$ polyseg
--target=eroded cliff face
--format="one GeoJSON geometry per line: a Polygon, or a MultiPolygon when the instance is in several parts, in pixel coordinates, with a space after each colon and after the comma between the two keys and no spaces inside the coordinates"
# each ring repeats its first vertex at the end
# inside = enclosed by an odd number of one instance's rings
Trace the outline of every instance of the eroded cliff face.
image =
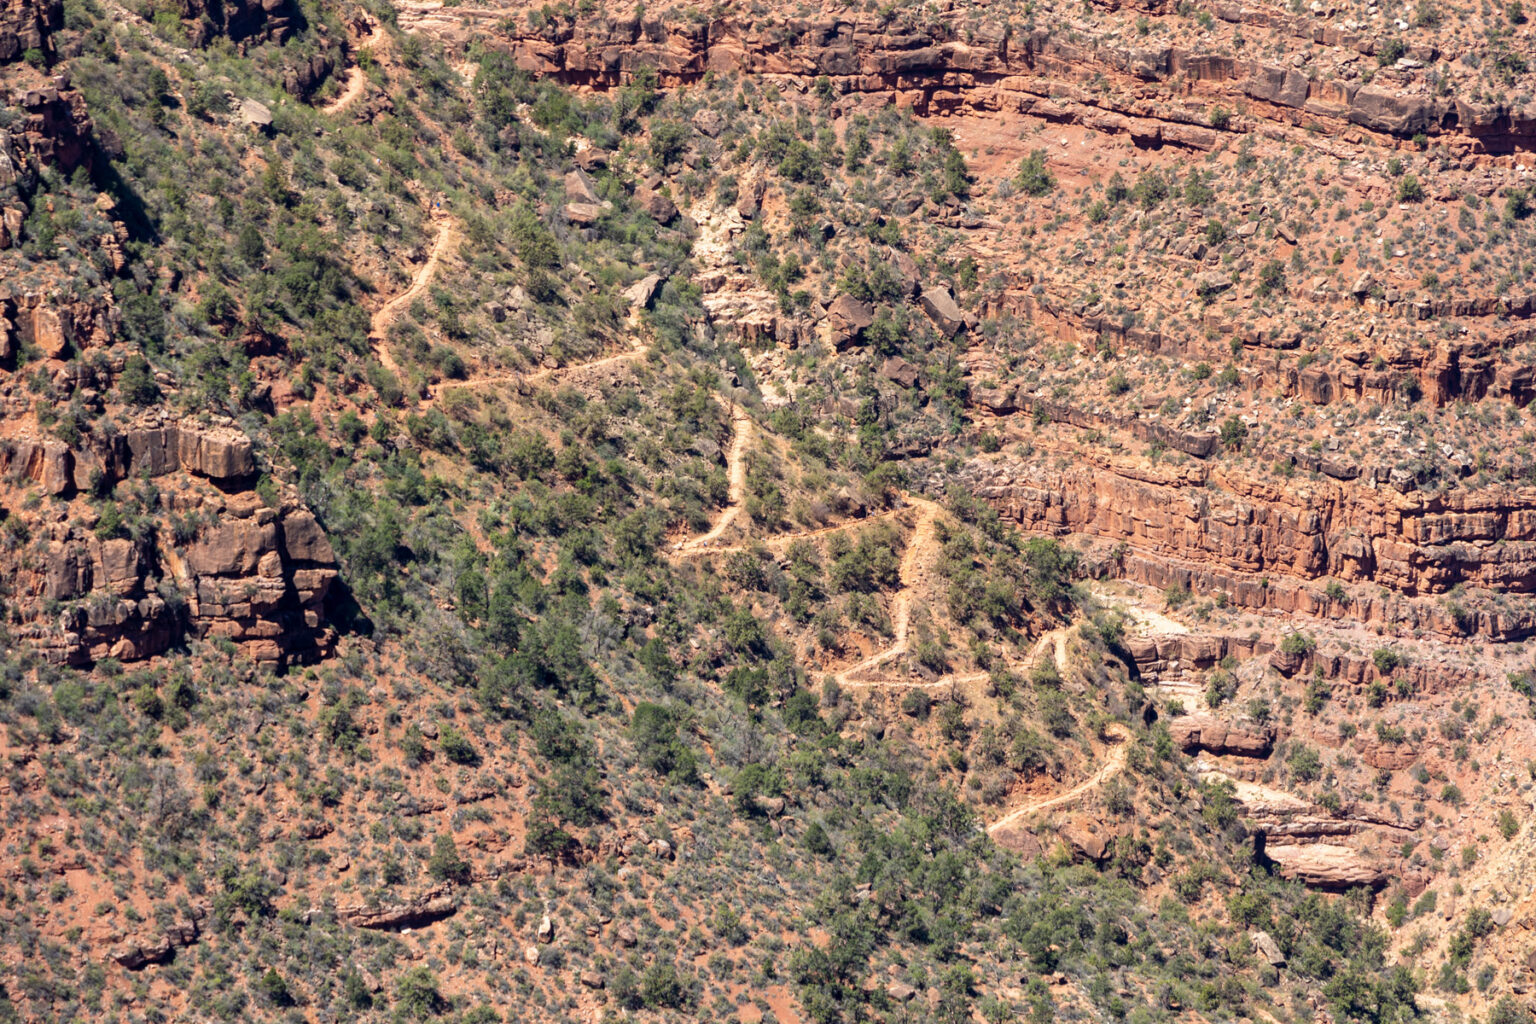
{"type": "Polygon", "coordinates": [[[63,26],[64,12],[61,0],[8,0],[0,10],[0,64],[20,59],[30,50],[50,55],[53,51],[51,36],[63,26]]]}
{"type": "Polygon", "coordinates": [[[1429,494],[1397,491],[1372,475],[1351,480],[1299,479],[1282,484],[1253,478],[1234,466],[1190,460],[1179,463],[1074,451],[1071,459],[980,457],[967,465],[961,475],[974,492],[1028,531],[1095,539],[1107,550],[1104,569],[1159,588],[1183,586],[1201,594],[1222,594],[1239,606],[1323,617],[1381,622],[1456,638],[1477,634],[1500,640],[1519,639],[1536,632],[1536,612],[1527,601],[1470,608],[1442,597],[1458,587],[1513,595],[1536,591],[1536,491],[1525,487],[1429,494]],[[1324,592],[1329,579],[1345,585],[1347,598],[1338,600],[1324,592]]]}
{"type": "MultiPolygon", "coordinates": [[[[1136,83],[1178,83],[1181,90],[1227,96],[1258,120],[1328,128],[1336,133],[1356,128],[1392,136],[1435,135],[1469,152],[1506,153],[1536,141],[1536,110],[1315,76],[1307,70],[1170,45],[1137,47],[1097,41],[1079,42],[1045,29],[1018,31],[1005,23],[984,21],[962,28],[946,22],[888,20],[867,16],[808,19],[585,17],[548,19],[538,28],[498,10],[453,7],[412,19],[451,36],[450,22],[494,30],[529,72],[599,89],[618,86],[643,69],[653,69],[669,84],[692,82],[710,72],[826,79],[836,93],[889,93],[921,114],[959,110],[1004,111],[1132,135],[1141,144],[1211,149],[1220,137],[1202,106],[1135,96],[1136,83]],[[1107,76],[1127,88],[1085,87],[1107,76]]],[[[1257,24],[1307,42],[1358,53],[1375,53],[1380,40],[1305,18],[1218,4],[1214,14],[1231,24],[1257,24]]]]}
{"type": "Polygon", "coordinates": [[[334,552],[314,517],[294,499],[259,495],[255,489],[257,468],[251,441],[235,430],[163,422],[68,446],[61,442],[17,437],[0,441],[0,506],[7,542],[0,556],[19,635],[57,661],[79,664],[109,656],[126,662],[158,654],[193,637],[222,638],[238,644],[254,660],[278,664],[321,656],[334,641],[325,603],[338,574],[334,552]]]}
{"type": "MultiPolygon", "coordinates": [[[[1182,336],[1138,325],[1126,326],[1092,305],[1043,292],[1035,295],[1028,280],[1016,281],[980,306],[979,317],[1017,317],[1060,339],[1191,362],[1230,360],[1234,343],[1253,356],[1243,368],[1242,385],[1246,390],[1297,398],[1317,406],[1352,403],[1389,403],[1412,395],[1436,406],[1495,397],[1524,408],[1536,395],[1536,368],[1514,353],[1536,335],[1529,322],[1536,313],[1536,294],[1466,297],[1408,296],[1362,273],[1350,281],[1317,279],[1294,288],[1297,305],[1324,315],[1374,320],[1428,337],[1441,320],[1465,325],[1467,329],[1426,343],[1362,336],[1336,339],[1335,359],[1328,365],[1291,366],[1265,360],[1263,356],[1299,350],[1308,332],[1295,324],[1254,327],[1213,310],[1199,312],[1197,334],[1182,336]]],[[[995,413],[1033,410],[1043,400],[1015,386],[978,391],[975,401],[995,413]]],[[[1208,253],[1204,245],[1163,238],[1152,247],[1175,270],[1200,268],[1208,253]]],[[[1233,283],[1230,272],[1215,271],[1208,283],[1226,290],[1233,283]]],[[[1478,191],[1493,195],[1493,182],[1478,191]]]]}
{"type": "MultiPolygon", "coordinates": [[[[123,340],[122,319],[109,289],[84,290],[48,266],[0,282],[0,575],[12,635],[59,663],[82,664],[109,657],[125,661],[147,658],[194,638],[219,637],[239,645],[247,656],[272,665],[313,658],[328,651],[336,634],[327,622],[327,602],[338,574],[334,552],[314,516],[292,495],[269,483],[257,489],[262,470],[253,440],[229,421],[183,419],[167,411],[178,387],[168,375],[144,382],[167,404],[127,405],[118,387],[136,352],[123,340]]],[[[16,115],[0,133],[0,259],[27,242],[27,219],[36,203],[57,203],[41,186],[43,171],[94,173],[99,144],[85,102],[66,72],[17,64],[16,115]]],[[[15,2],[0,12],[0,62],[17,60],[28,50],[53,55],[52,35],[63,25],[61,5],[15,2]]],[[[111,197],[103,191],[83,214],[95,242],[84,253],[106,278],[127,272],[129,234],[111,197]]],[[[223,5],[224,30],[241,27],[254,16],[238,5],[223,5]]]]}

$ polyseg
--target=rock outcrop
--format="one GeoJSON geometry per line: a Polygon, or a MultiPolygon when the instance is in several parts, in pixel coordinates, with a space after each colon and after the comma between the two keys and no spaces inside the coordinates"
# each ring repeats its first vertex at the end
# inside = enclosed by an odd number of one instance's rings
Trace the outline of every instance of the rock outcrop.
{"type": "Polygon", "coordinates": [[[181,17],[189,23],[189,35],[195,46],[206,46],[219,36],[238,42],[253,37],[280,43],[288,39],[302,22],[302,14],[287,0],[179,0],[181,17]]]}
{"type": "Polygon", "coordinates": [[[248,657],[273,665],[320,656],[335,640],[326,609],[338,573],[334,550],[313,515],[290,497],[272,505],[250,488],[257,468],[251,440],[232,428],[169,424],[131,428],[111,435],[89,435],[72,447],[56,440],[16,438],[0,441],[0,483],[18,497],[13,499],[0,490],[0,509],[26,519],[24,494],[35,490],[75,504],[71,515],[36,527],[30,545],[0,555],[0,563],[12,583],[17,611],[27,620],[18,633],[54,661],[79,664],[107,657],[133,661],[165,651],[189,637],[218,637],[239,644],[248,657]],[[112,495],[116,484],[129,479],[156,480],[164,489],[161,509],[143,511],[137,526],[108,517],[122,516],[113,497],[93,508],[84,495],[112,495]]]}
{"type": "Polygon", "coordinates": [[[35,50],[51,56],[53,50],[51,35],[63,27],[64,9],[61,0],[8,0],[0,10],[0,65],[22,58],[27,51],[35,50]]]}
{"type": "Polygon", "coordinates": [[[1311,843],[1307,844],[1266,845],[1263,852],[1277,867],[1281,875],[1315,888],[1340,892],[1359,887],[1382,888],[1388,881],[1387,872],[1383,866],[1370,860],[1352,848],[1333,844],[1311,843]]]}
{"type": "Polygon", "coordinates": [[[93,124],[87,112],[83,96],[71,87],[68,75],[60,73],[45,87],[28,89],[13,98],[23,115],[0,133],[0,138],[9,138],[7,146],[24,161],[55,168],[67,173],[88,162],[92,152],[93,124]]]}
{"type": "Polygon", "coordinates": [[[150,965],[164,963],[173,958],[176,949],[189,946],[196,942],[201,933],[198,920],[192,916],[168,926],[160,935],[151,938],[131,940],[114,948],[110,955],[112,961],[130,970],[141,970],[150,965]]]}
{"type": "Polygon", "coordinates": [[[1512,595],[1536,592],[1536,489],[1504,485],[1426,493],[1373,486],[1374,481],[1321,478],[1281,487],[1226,464],[1172,463],[1089,451],[1070,460],[977,458],[961,474],[974,493],[1028,531],[1125,544],[1120,554],[1100,569],[1161,589],[1182,586],[1203,594],[1223,594],[1236,606],[1395,623],[1450,638],[1477,635],[1517,640],[1536,633],[1536,609],[1525,603],[1474,605],[1443,600],[1401,600],[1438,597],[1456,587],[1512,595]],[[1343,603],[1324,594],[1324,579],[1371,586],[1350,589],[1343,603]]]}
{"type": "MultiPolygon", "coordinates": [[[[1290,124],[1329,124],[1402,137],[1423,133],[1488,152],[1507,152],[1536,138],[1536,111],[1507,104],[1405,92],[1339,79],[1312,78],[1294,68],[1169,46],[1138,46],[1060,36],[1045,28],[1021,35],[997,20],[961,27],[939,19],[874,17],[770,18],[750,23],[727,16],[708,21],[598,15],[548,18],[535,26],[523,20],[501,18],[495,11],[465,9],[453,29],[496,32],[526,71],[597,89],[621,86],[642,68],[657,70],[665,83],[692,83],[710,72],[827,79],[837,93],[887,93],[923,114],[961,109],[998,110],[1084,124],[1097,130],[1129,134],[1141,144],[1213,149],[1220,137],[1199,110],[1116,99],[1116,94],[1073,85],[1072,78],[1109,73],[1131,82],[1163,82],[1175,79],[1217,87],[1254,117],[1290,124]]],[[[1334,26],[1297,19],[1285,26],[1295,36],[1328,46],[1354,46],[1359,41],[1334,26]]]]}
{"type": "Polygon", "coordinates": [[[33,484],[56,497],[69,497],[81,491],[102,491],[121,481],[137,477],[158,478],[177,472],[189,473],[226,486],[245,482],[257,471],[251,441],[242,434],[229,428],[206,429],[193,426],[168,425],[127,429],[119,433],[87,436],[74,448],[50,439],[13,438],[0,440],[0,479],[19,485],[33,484]]]}
{"type": "Polygon", "coordinates": [[[1254,758],[1268,757],[1273,747],[1275,736],[1273,728],[1250,721],[1230,721],[1206,714],[1192,714],[1173,719],[1169,724],[1169,731],[1175,743],[1187,753],[1195,753],[1203,750],[1216,754],[1226,754],[1254,758]]]}
{"type": "Polygon", "coordinates": [[[360,928],[375,929],[394,929],[404,927],[415,927],[431,923],[452,915],[457,909],[457,902],[451,894],[435,890],[398,903],[374,906],[359,904],[338,909],[337,916],[342,921],[360,928]]]}
{"type": "Polygon", "coordinates": [[[837,350],[846,349],[857,341],[864,330],[874,323],[873,311],[868,303],[844,294],[833,300],[827,308],[826,324],[828,334],[827,341],[837,350]]]}

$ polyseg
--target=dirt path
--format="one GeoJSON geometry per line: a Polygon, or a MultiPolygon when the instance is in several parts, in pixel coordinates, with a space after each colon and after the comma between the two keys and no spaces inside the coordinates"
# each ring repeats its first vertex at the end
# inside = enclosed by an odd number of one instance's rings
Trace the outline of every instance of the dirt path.
{"type": "Polygon", "coordinates": [[[676,557],[688,557],[730,554],[753,550],[759,547],[765,548],[771,551],[786,548],[796,543],[854,529],[897,516],[909,509],[909,504],[839,523],[809,530],[772,535],[755,539],[750,542],[676,551],[676,557]]]}
{"type": "Polygon", "coordinates": [[[524,379],[530,382],[537,382],[556,375],[571,375],[598,370],[614,365],[643,358],[649,353],[649,345],[641,345],[632,349],[586,362],[545,369],[528,375],[524,379]]]}
{"type": "MultiPolygon", "coordinates": [[[[334,115],[344,111],[363,95],[368,82],[367,77],[361,67],[354,63],[349,67],[347,80],[341,94],[321,108],[321,114],[334,115]]],[[[353,50],[359,52],[372,48],[379,37],[376,27],[370,25],[368,34],[359,39],[354,45],[353,50]]]]}
{"type": "Polygon", "coordinates": [[[1060,673],[1065,671],[1068,659],[1066,643],[1069,627],[1060,627],[1042,634],[1037,640],[1030,653],[1029,660],[1033,665],[1043,658],[1047,647],[1051,647],[1056,669],[1060,673]]]}
{"type": "Polygon", "coordinates": [[[1029,802],[1018,807],[986,827],[989,835],[1032,815],[1072,801],[1102,784],[1125,768],[1130,736],[1129,730],[1119,723],[1111,723],[1106,729],[1106,735],[1113,743],[1100,767],[1087,779],[1066,791],[1051,797],[1029,802]]]}
{"type": "Polygon", "coordinates": [[[903,553],[899,569],[900,589],[892,601],[893,642],[892,646],[833,676],[839,686],[858,685],[860,681],[851,679],[855,674],[866,672],[908,652],[912,600],[915,591],[928,589],[927,582],[939,553],[939,547],[934,527],[940,510],[934,502],[909,496],[909,500],[919,511],[918,521],[903,553]]]}
{"type": "Polygon", "coordinates": [[[323,114],[332,115],[343,112],[363,94],[367,84],[367,76],[360,67],[353,65],[349,68],[347,81],[343,90],[337,97],[320,109],[323,114]]]}
{"type": "Polygon", "coordinates": [[[374,313],[371,322],[370,339],[382,365],[398,378],[401,372],[386,347],[387,331],[401,312],[424,291],[448,247],[457,237],[452,221],[445,217],[440,219],[438,234],[425,261],[417,271],[407,289],[388,301],[374,313]]]}
{"type": "Polygon", "coordinates": [[[740,405],[732,405],[733,440],[727,458],[728,488],[728,505],[708,532],[682,543],[678,551],[696,550],[708,545],[718,538],[738,518],[745,496],[746,474],[746,452],[754,430],[754,423],[740,405]]]}
{"type": "Polygon", "coordinates": [[[643,358],[650,352],[649,345],[641,345],[633,349],[586,362],[553,367],[530,373],[514,373],[464,380],[443,381],[430,386],[430,400],[437,400],[450,390],[469,390],[487,387],[531,384],[541,382],[555,376],[572,376],[643,358]]]}
{"type": "MultiPolygon", "coordinates": [[[[931,682],[922,682],[894,678],[863,680],[851,680],[835,677],[841,686],[848,688],[917,690],[931,690],[963,686],[991,679],[991,673],[984,671],[960,674],[951,673],[931,682]]],[[[1048,647],[1054,656],[1058,672],[1064,671],[1067,661],[1066,639],[1068,628],[1062,627],[1041,635],[1032,648],[1026,663],[1032,667],[1045,657],[1048,647]]],[[[849,673],[857,670],[859,666],[845,671],[849,673]]]]}

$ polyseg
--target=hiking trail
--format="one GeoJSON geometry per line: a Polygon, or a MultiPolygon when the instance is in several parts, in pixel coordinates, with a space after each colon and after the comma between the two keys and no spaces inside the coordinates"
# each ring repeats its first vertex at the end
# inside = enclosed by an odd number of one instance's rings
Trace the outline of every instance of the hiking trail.
{"type": "MultiPolygon", "coordinates": [[[[346,82],[340,94],[319,110],[326,115],[334,115],[343,112],[362,96],[368,83],[367,75],[357,63],[354,56],[353,62],[349,65],[346,82]]],[[[378,38],[377,30],[370,23],[368,34],[357,41],[353,49],[358,53],[372,48],[378,38]]]]}
{"type": "Polygon", "coordinates": [[[343,112],[363,94],[367,83],[367,77],[360,67],[354,64],[349,67],[347,81],[343,90],[338,96],[321,108],[321,114],[332,115],[343,112]]]}
{"type": "Polygon", "coordinates": [[[1099,786],[1124,769],[1131,735],[1128,729],[1120,723],[1112,723],[1105,728],[1105,737],[1112,741],[1104,761],[1090,777],[1066,791],[1054,796],[1025,803],[986,827],[989,834],[1014,824],[1034,814],[1062,805],[1078,798],[1090,790],[1099,786]]]}
{"type": "Polygon", "coordinates": [[[902,556],[899,568],[900,589],[892,601],[893,642],[891,646],[857,664],[834,675],[834,680],[841,686],[861,684],[851,678],[854,674],[867,671],[906,653],[908,649],[913,591],[925,588],[938,554],[938,543],[934,527],[940,510],[936,504],[928,500],[909,496],[909,500],[919,511],[919,517],[902,556]]]}
{"type": "Polygon", "coordinates": [[[402,292],[388,301],[374,313],[371,322],[370,337],[382,365],[399,379],[400,371],[385,343],[388,329],[401,312],[424,291],[449,245],[455,240],[456,236],[451,219],[442,216],[438,234],[425,261],[417,271],[408,287],[402,292]]]}
{"type": "Polygon", "coordinates": [[[746,474],[746,453],[754,428],[753,421],[739,404],[732,404],[733,439],[727,457],[728,491],[728,504],[710,530],[704,534],[681,543],[676,551],[688,551],[702,548],[720,537],[739,515],[745,498],[746,474]]]}

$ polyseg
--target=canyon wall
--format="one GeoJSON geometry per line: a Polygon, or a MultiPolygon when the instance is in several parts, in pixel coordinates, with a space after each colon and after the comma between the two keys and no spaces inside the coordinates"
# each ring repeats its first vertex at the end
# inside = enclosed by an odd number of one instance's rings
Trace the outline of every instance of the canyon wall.
{"type": "MultiPolygon", "coordinates": [[[[1424,133],[1477,152],[1504,153],[1536,142],[1536,109],[1432,95],[1412,83],[1402,89],[1310,76],[1307,70],[1168,46],[1142,47],[1073,42],[1040,28],[1026,33],[988,21],[961,29],[943,22],[903,24],[870,16],[749,22],[733,18],[551,18],[536,27],[509,12],[461,7],[427,16],[443,23],[492,27],[528,71],[596,89],[619,86],[643,69],[655,69],[667,83],[692,82],[710,71],[826,79],[839,92],[892,93],[922,114],[962,108],[1009,111],[1051,119],[1077,121],[1102,130],[1129,132],[1145,143],[1212,148],[1219,135],[1204,108],[1079,87],[1095,75],[1116,75],[1128,84],[1179,81],[1186,88],[1200,83],[1243,103],[1254,117],[1296,125],[1321,123],[1337,131],[1355,128],[1401,137],[1424,133]]],[[[1374,53],[1375,42],[1352,33],[1292,18],[1290,33],[1322,45],[1374,53]]],[[[1219,12],[1239,22],[1254,12],[1232,10],[1219,12]]]]}
{"type": "Polygon", "coordinates": [[[1224,594],[1237,606],[1394,624],[1454,638],[1475,634],[1506,641],[1536,634],[1536,609],[1528,602],[1463,604],[1447,595],[1457,586],[1511,595],[1536,592],[1536,489],[1499,487],[1434,494],[1373,486],[1374,481],[1321,479],[1261,480],[1228,463],[1174,462],[1076,452],[1069,458],[977,457],[961,471],[962,482],[1027,531],[1084,538],[1122,547],[1104,563],[1105,570],[1160,588],[1185,586],[1202,595],[1224,594]],[[1334,600],[1324,592],[1328,579],[1346,586],[1347,600],[1334,600]]]}

